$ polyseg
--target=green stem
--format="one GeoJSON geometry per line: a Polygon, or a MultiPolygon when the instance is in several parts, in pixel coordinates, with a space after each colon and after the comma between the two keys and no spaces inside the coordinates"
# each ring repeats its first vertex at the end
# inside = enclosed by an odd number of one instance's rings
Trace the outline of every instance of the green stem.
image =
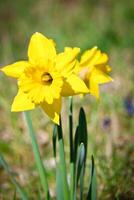
{"type": "Polygon", "coordinates": [[[64,184],[63,188],[65,196],[64,195],[65,200],[69,200],[69,193],[68,189],[67,176],[66,168],[65,164],[64,149],[63,142],[61,139],[59,142],[59,151],[60,157],[61,161],[60,159],[61,165],[60,166],[61,172],[63,179],[63,184],[64,184]]]}
{"type": "Polygon", "coordinates": [[[69,142],[70,146],[69,144],[70,148],[70,199],[73,200],[74,198],[74,152],[73,137],[73,99],[71,95],[69,98],[69,142]]]}
{"type": "Polygon", "coordinates": [[[70,166],[70,199],[73,200],[74,200],[74,163],[71,163],[70,166]]]}
{"type": "Polygon", "coordinates": [[[42,186],[43,189],[45,193],[45,199],[48,200],[50,199],[49,190],[47,181],[46,174],[41,158],[38,145],[37,142],[37,141],[34,130],[32,123],[31,116],[30,118],[30,113],[28,112],[24,112],[26,121],[27,123],[28,128],[30,137],[31,139],[32,146],[34,155],[37,168],[39,173],[42,186]]]}
{"type": "Polygon", "coordinates": [[[70,148],[70,163],[72,163],[74,159],[73,153],[74,155],[73,150],[74,152],[73,147],[73,99],[71,95],[69,98],[69,134],[70,148]]]}
{"type": "Polygon", "coordinates": [[[66,164],[65,160],[64,145],[63,136],[62,129],[61,120],[60,122],[60,126],[57,126],[58,130],[58,134],[59,148],[60,166],[59,164],[61,172],[61,173],[63,184],[64,196],[64,200],[69,200],[69,192],[67,180],[67,175],[66,164]]]}

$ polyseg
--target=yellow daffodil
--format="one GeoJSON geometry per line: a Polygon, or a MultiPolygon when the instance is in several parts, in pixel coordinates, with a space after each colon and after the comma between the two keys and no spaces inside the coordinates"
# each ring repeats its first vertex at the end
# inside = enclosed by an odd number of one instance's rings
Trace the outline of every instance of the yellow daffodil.
{"type": "Polygon", "coordinates": [[[80,50],[79,48],[65,48],[65,52],[56,54],[55,44],[52,40],[47,38],[40,33],[34,33],[31,38],[28,49],[28,61],[19,61],[10,65],[3,67],[1,70],[7,75],[17,79],[18,81],[18,85],[19,89],[17,94],[13,102],[11,110],[15,112],[21,111],[32,110],[37,106],[41,106],[42,108],[47,114],[55,123],[59,124],[59,116],[61,109],[61,97],[66,96],[73,95],[81,93],[88,93],[89,91],[84,82],[73,73],[74,68],[76,63],[76,57],[80,50]]]}
{"type": "Polygon", "coordinates": [[[75,69],[75,73],[78,74],[85,83],[89,89],[89,92],[97,98],[99,98],[99,84],[103,84],[112,81],[112,78],[107,74],[111,71],[111,67],[108,64],[108,58],[107,54],[103,53],[96,47],[86,51],[82,56],[80,62],[76,65],[75,69]]]}

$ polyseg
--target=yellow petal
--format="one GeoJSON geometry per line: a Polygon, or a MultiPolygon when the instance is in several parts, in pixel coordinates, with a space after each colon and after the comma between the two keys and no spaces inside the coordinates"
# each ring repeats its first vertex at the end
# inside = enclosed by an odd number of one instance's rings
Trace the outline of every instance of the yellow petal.
{"type": "Polygon", "coordinates": [[[19,90],[19,91],[15,98],[14,99],[11,110],[13,112],[18,112],[22,111],[31,110],[35,108],[35,104],[30,101],[27,96],[27,94],[26,94],[19,90]]]}
{"type": "Polygon", "coordinates": [[[89,85],[90,93],[98,99],[99,97],[99,87],[98,82],[97,84],[94,80],[90,79],[89,85]]]}
{"type": "Polygon", "coordinates": [[[80,64],[83,65],[87,64],[87,62],[91,62],[90,61],[93,57],[97,51],[97,47],[96,46],[94,47],[93,48],[86,51],[85,51],[81,57],[80,64]]]}
{"type": "Polygon", "coordinates": [[[70,68],[71,61],[72,63],[76,58],[76,57],[80,51],[80,49],[78,48],[72,48],[66,47],[64,52],[57,55],[56,60],[56,66],[55,64],[56,69],[62,73],[63,71],[64,75],[66,70],[68,71],[73,69],[71,68],[73,68],[75,63],[73,63],[73,66],[72,64],[70,68]]]}
{"type": "Polygon", "coordinates": [[[16,62],[12,64],[6,66],[1,69],[0,70],[6,74],[8,76],[10,76],[14,78],[19,78],[22,74],[26,67],[28,67],[30,64],[26,61],[20,61],[16,62]]]}
{"type": "Polygon", "coordinates": [[[61,71],[62,76],[67,78],[68,77],[74,72],[75,73],[74,71],[75,67],[75,66],[77,62],[75,59],[74,61],[73,61],[65,66],[61,71]]]}
{"type": "Polygon", "coordinates": [[[36,33],[32,35],[28,49],[28,55],[30,63],[39,63],[39,61],[44,59],[45,60],[53,60],[55,58],[56,54],[56,52],[54,42],[46,37],[40,33],[36,32],[38,33],[36,33]]]}
{"type": "Polygon", "coordinates": [[[42,110],[43,109],[53,122],[59,125],[59,117],[61,110],[61,99],[55,99],[52,104],[48,104],[47,102],[43,102],[41,105],[42,110]]]}
{"type": "Polygon", "coordinates": [[[113,79],[108,75],[102,71],[98,70],[99,69],[94,69],[91,75],[93,80],[97,83],[100,84],[108,83],[109,82],[113,81],[113,79]]]}
{"type": "Polygon", "coordinates": [[[86,51],[83,55],[82,54],[81,60],[80,62],[81,66],[85,66],[85,65],[90,67],[91,66],[98,65],[102,65],[107,64],[108,60],[108,58],[107,54],[103,53],[99,50],[98,51],[97,47],[95,47],[91,49],[86,51]]]}
{"type": "Polygon", "coordinates": [[[100,50],[97,50],[97,51],[92,60],[92,64],[94,65],[98,65],[102,64],[103,65],[107,63],[108,62],[108,58],[107,54],[103,53],[102,54],[100,50]]]}
{"type": "Polygon", "coordinates": [[[80,48],[76,47],[72,48],[73,47],[66,47],[64,48],[65,52],[72,53],[76,56],[80,53],[80,48]]]}
{"type": "Polygon", "coordinates": [[[62,96],[70,96],[83,93],[89,93],[89,90],[85,84],[84,81],[83,81],[78,77],[76,75],[72,74],[68,79],[66,79],[63,85],[63,87],[61,93],[62,96]]]}

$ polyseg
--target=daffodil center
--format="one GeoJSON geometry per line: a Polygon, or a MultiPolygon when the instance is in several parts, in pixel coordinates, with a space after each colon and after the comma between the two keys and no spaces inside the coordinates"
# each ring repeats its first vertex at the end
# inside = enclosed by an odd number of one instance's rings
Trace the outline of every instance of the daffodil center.
{"type": "Polygon", "coordinates": [[[47,72],[46,72],[42,74],[41,79],[42,83],[47,84],[51,84],[53,80],[52,76],[47,72]]]}

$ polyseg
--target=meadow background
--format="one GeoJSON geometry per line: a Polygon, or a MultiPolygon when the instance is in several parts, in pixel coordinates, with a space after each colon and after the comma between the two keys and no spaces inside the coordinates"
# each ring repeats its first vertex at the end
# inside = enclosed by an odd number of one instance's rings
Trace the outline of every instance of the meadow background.
{"type": "MultiPolygon", "coordinates": [[[[96,46],[109,55],[112,68],[112,75],[114,82],[101,87],[101,98],[99,102],[92,97],[88,95],[83,99],[75,97],[74,102],[75,106],[74,111],[74,117],[75,125],[77,122],[79,107],[83,106],[86,112],[88,125],[88,142],[89,148],[88,155],[89,159],[87,165],[89,169],[91,153],[94,154],[97,171],[98,195],[98,199],[103,200],[111,200],[115,199],[122,200],[134,200],[134,102],[134,27],[134,4],[132,0],[57,0],[16,0],[12,1],[8,0],[0,0],[0,67],[18,60],[27,59],[27,50],[29,39],[34,32],[40,32],[56,41],[57,45],[57,49],[59,52],[63,50],[64,46],[72,46],[80,47],[82,52],[87,49],[96,46]],[[126,107],[126,102],[130,104],[133,110],[131,114],[126,107]]],[[[22,113],[11,113],[10,108],[14,97],[17,91],[16,81],[1,74],[0,75],[0,152],[12,167],[15,177],[30,194],[30,199],[37,199],[38,193],[40,186],[37,172],[35,168],[34,160],[29,137],[27,131],[23,115],[22,113]]],[[[53,159],[52,144],[52,135],[53,125],[48,118],[41,110],[37,109],[31,112],[38,140],[43,161],[46,168],[52,195],[55,200],[55,185],[54,181],[55,171],[55,164],[53,159]]],[[[15,189],[5,171],[0,167],[0,199],[12,199],[15,189]]],[[[64,135],[66,143],[65,149],[68,154],[68,148],[67,115],[68,109],[67,100],[63,100],[63,106],[62,113],[64,129],[64,135]]],[[[86,183],[89,177],[87,175],[86,183]]],[[[85,191],[87,189],[85,183],[85,191]]]]}

